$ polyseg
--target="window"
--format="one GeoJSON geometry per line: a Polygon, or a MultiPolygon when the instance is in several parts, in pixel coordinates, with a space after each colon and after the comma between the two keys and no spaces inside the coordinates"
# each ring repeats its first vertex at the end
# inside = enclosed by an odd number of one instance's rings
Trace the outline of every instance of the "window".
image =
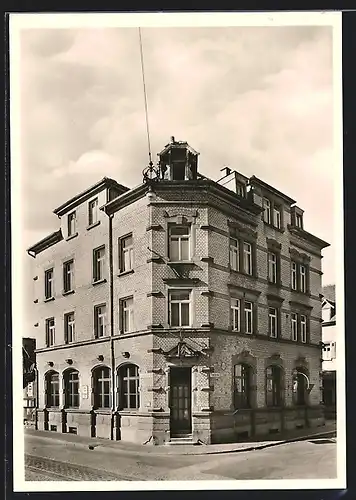
{"type": "Polygon", "coordinates": [[[295,374],[293,378],[293,395],[294,403],[299,406],[303,406],[307,404],[308,394],[307,390],[308,386],[308,376],[305,369],[302,367],[298,367],[295,374]]]}
{"type": "Polygon", "coordinates": [[[67,408],[79,408],[79,372],[75,370],[68,370],[64,372],[64,384],[65,406],[67,408]]]}
{"type": "Polygon", "coordinates": [[[232,299],[231,303],[232,323],[232,330],[236,331],[240,331],[240,300],[238,299],[232,299]]]}
{"type": "Polygon", "coordinates": [[[274,253],[269,252],[268,255],[268,278],[269,282],[273,283],[277,283],[277,255],[274,253]]]}
{"type": "Polygon", "coordinates": [[[96,409],[101,408],[111,408],[111,370],[107,367],[101,367],[97,368],[93,371],[93,380],[94,406],[96,409]]]}
{"type": "Polygon", "coordinates": [[[292,262],[291,265],[291,286],[293,290],[297,290],[297,264],[296,262],[292,262]]]}
{"type": "Polygon", "coordinates": [[[269,334],[271,338],[277,338],[278,334],[278,312],[276,308],[269,307],[269,334]]]}
{"type": "Polygon", "coordinates": [[[102,304],[104,305],[99,305],[94,307],[94,330],[95,338],[99,338],[105,336],[106,324],[106,305],[102,304]]]}
{"type": "Polygon", "coordinates": [[[243,256],[244,268],[244,272],[250,275],[252,275],[252,247],[250,243],[244,242],[243,245],[243,256]]]}
{"type": "Polygon", "coordinates": [[[46,407],[59,407],[59,374],[56,372],[49,372],[46,376],[45,380],[46,400],[46,407]]]}
{"type": "Polygon", "coordinates": [[[304,293],[306,292],[306,268],[304,265],[300,265],[300,291],[304,293]]]}
{"type": "Polygon", "coordinates": [[[251,366],[244,364],[238,364],[234,366],[234,409],[246,409],[251,407],[251,366]]]}
{"type": "Polygon", "coordinates": [[[73,236],[76,232],[76,214],[77,213],[73,212],[69,214],[68,213],[67,223],[68,237],[73,236]]]}
{"type": "Polygon", "coordinates": [[[239,243],[237,239],[231,238],[230,239],[230,268],[236,271],[239,271],[239,243]]]}
{"type": "Polygon", "coordinates": [[[66,262],[63,265],[63,285],[64,293],[68,292],[73,290],[74,282],[74,262],[75,261],[71,260],[66,262]]]}
{"type": "Polygon", "coordinates": [[[54,269],[52,268],[45,271],[45,299],[49,299],[53,297],[54,293],[54,269]]]}
{"type": "Polygon", "coordinates": [[[134,315],[133,306],[133,297],[128,297],[130,298],[121,299],[120,302],[121,329],[122,333],[127,333],[133,331],[133,313],[134,315]]]}
{"type": "Polygon", "coordinates": [[[263,219],[265,223],[271,224],[271,205],[270,201],[266,198],[264,198],[263,201],[263,210],[264,208],[263,219]]]}
{"type": "Polygon", "coordinates": [[[237,195],[241,197],[245,197],[246,195],[246,189],[244,184],[239,182],[236,182],[236,191],[237,195]]]}
{"type": "Polygon", "coordinates": [[[92,199],[94,200],[89,201],[88,208],[88,225],[90,226],[96,224],[98,221],[98,198],[92,199]]]}
{"type": "Polygon", "coordinates": [[[276,228],[280,229],[281,227],[281,209],[278,207],[274,206],[273,213],[273,224],[276,228]]]}
{"type": "Polygon", "coordinates": [[[327,342],[323,344],[323,360],[326,361],[331,361],[336,358],[336,342],[327,342]]]}
{"type": "Polygon", "coordinates": [[[64,325],[65,331],[64,329],[65,339],[65,344],[69,343],[74,342],[75,338],[75,319],[74,312],[72,312],[64,315],[64,325]]]}
{"type": "Polygon", "coordinates": [[[303,223],[302,216],[300,214],[296,214],[295,217],[295,224],[297,227],[302,229],[303,227],[303,223]]]}
{"type": "Polygon", "coordinates": [[[190,259],[190,226],[171,226],[169,232],[169,256],[171,261],[185,261],[190,259]]]}
{"type": "Polygon", "coordinates": [[[254,333],[253,332],[253,306],[252,302],[249,302],[245,301],[244,304],[245,325],[245,333],[250,334],[254,333]]]}
{"type": "Polygon", "coordinates": [[[132,235],[119,239],[120,253],[120,272],[125,272],[133,269],[133,240],[132,235]]]}
{"type": "Polygon", "coordinates": [[[291,334],[293,342],[298,340],[298,327],[297,314],[295,313],[291,313],[291,334]]]}
{"type": "Polygon", "coordinates": [[[105,251],[105,247],[100,247],[102,248],[95,249],[93,252],[93,281],[95,282],[100,281],[104,279],[104,273],[105,251]]]}
{"type": "Polygon", "coordinates": [[[118,373],[119,391],[119,405],[120,409],[139,409],[140,404],[139,399],[139,370],[137,366],[133,365],[125,365],[119,369],[118,373]]]}
{"type": "Polygon", "coordinates": [[[281,406],[282,402],[282,391],[283,387],[282,382],[282,370],[278,365],[275,365],[267,367],[266,372],[266,406],[272,407],[281,406]]]}
{"type": "Polygon", "coordinates": [[[53,318],[48,318],[50,319],[46,319],[46,346],[49,347],[54,345],[55,341],[55,319],[53,318]]]}
{"type": "Polygon", "coordinates": [[[307,319],[305,315],[301,315],[300,318],[300,326],[301,338],[301,342],[306,343],[307,341],[307,319]]]}
{"type": "Polygon", "coordinates": [[[190,326],[190,302],[191,290],[172,290],[169,294],[169,308],[170,326],[177,327],[190,326]]]}

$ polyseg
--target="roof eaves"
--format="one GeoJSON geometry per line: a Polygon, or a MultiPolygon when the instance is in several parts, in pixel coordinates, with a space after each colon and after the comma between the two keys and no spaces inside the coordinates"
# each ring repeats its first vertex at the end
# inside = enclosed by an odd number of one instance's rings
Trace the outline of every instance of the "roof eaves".
{"type": "Polygon", "coordinates": [[[34,257],[39,253],[45,249],[62,240],[63,238],[61,228],[42,239],[38,242],[33,245],[26,250],[29,255],[34,257]]]}
{"type": "Polygon", "coordinates": [[[282,199],[291,205],[296,203],[296,201],[280,191],[253,175],[250,179],[250,184],[255,184],[259,185],[282,199]]]}

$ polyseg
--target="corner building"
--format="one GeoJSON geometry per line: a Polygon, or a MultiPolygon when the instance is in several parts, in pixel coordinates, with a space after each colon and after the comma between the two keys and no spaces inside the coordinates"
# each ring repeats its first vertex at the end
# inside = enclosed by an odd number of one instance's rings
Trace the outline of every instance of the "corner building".
{"type": "Polygon", "coordinates": [[[229,169],[217,183],[198,173],[198,154],[186,143],[172,140],[160,153],[157,167],[149,167],[140,186],[130,189],[106,178],[54,210],[60,220],[60,229],[27,250],[34,258],[34,313],[36,317],[39,404],[37,414],[37,429],[155,444],[181,439],[211,443],[275,433],[288,429],[323,426],[324,420],[321,402],[321,252],[328,244],[304,230],[303,212],[292,199],[254,176],[249,178],[229,169]]]}

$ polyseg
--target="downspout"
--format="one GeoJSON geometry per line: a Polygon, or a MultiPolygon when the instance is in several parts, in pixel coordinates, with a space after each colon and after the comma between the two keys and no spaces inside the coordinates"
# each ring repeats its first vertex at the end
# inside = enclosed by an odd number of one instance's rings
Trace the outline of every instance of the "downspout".
{"type": "Polygon", "coordinates": [[[109,297],[110,319],[110,344],[111,366],[111,388],[112,392],[111,397],[112,402],[111,409],[111,440],[114,440],[115,416],[115,360],[114,337],[114,308],[113,285],[113,246],[112,227],[112,223],[114,215],[110,213],[109,218],[109,297]]]}

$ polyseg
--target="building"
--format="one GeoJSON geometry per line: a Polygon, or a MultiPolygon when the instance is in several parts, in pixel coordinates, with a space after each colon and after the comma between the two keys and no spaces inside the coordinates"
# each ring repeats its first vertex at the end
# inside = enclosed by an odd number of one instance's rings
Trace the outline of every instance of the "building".
{"type": "Polygon", "coordinates": [[[323,402],[325,406],[326,416],[334,418],[336,414],[336,374],[337,370],[336,347],[336,312],[335,289],[335,285],[330,285],[323,287],[322,296],[322,332],[323,354],[322,368],[323,374],[323,402]]]}
{"type": "Polygon", "coordinates": [[[156,444],[182,438],[209,443],[279,432],[283,430],[324,424],[321,396],[321,250],[329,245],[304,229],[303,212],[291,198],[254,176],[249,178],[227,168],[222,179],[215,182],[198,173],[198,153],[185,142],[172,140],[158,155],[158,164],[147,168],[141,185],[130,189],[106,178],[54,210],[59,218],[59,229],[28,249],[34,264],[36,331],[39,393],[38,429],[156,444]]]}
{"type": "Polygon", "coordinates": [[[27,337],[22,339],[22,348],[23,370],[23,416],[25,425],[34,426],[36,425],[37,388],[36,369],[36,354],[35,356],[36,343],[36,339],[27,337]]]}

